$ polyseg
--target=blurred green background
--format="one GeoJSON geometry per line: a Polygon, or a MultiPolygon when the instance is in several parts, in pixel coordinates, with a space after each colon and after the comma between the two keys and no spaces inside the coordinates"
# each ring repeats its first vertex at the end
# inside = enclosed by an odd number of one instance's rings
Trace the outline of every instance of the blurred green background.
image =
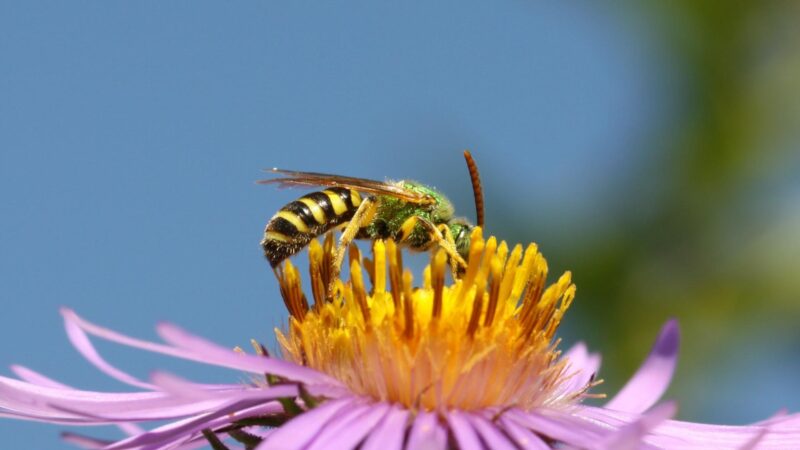
{"type": "MultiPolygon", "coordinates": [[[[550,244],[544,250],[558,269],[572,268],[579,292],[567,331],[599,346],[604,356],[602,391],[613,393],[636,367],[665,316],[676,316],[684,332],[680,364],[670,394],[681,399],[681,417],[742,423],[754,413],[766,416],[779,407],[800,408],[800,154],[800,28],[796,27],[800,5],[795,2],[679,2],[627,3],[618,13],[633,16],[655,39],[653,62],[666,83],[655,85],[666,92],[645,132],[626,143],[635,162],[618,176],[602,204],[590,205],[578,224],[563,223],[552,215],[518,212],[525,220],[514,220],[534,226],[509,227],[502,233],[521,238],[532,233],[550,244]]],[[[494,215],[514,208],[514,203],[491,197],[494,215]]]]}
{"type": "MultiPolygon", "coordinates": [[[[71,385],[98,390],[121,389],[80,359],[65,338],[57,307],[67,304],[91,320],[135,336],[154,338],[153,323],[166,319],[230,347],[255,339],[274,343],[272,328],[286,324],[275,281],[258,245],[266,219],[300,193],[254,185],[261,168],[273,166],[373,178],[412,178],[442,189],[464,215],[471,216],[472,198],[460,151],[469,147],[480,166],[486,191],[488,231],[511,242],[537,242],[554,272],[572,269],[579,293],[561,331],[565,346],[582,339],[604,356],[601,392],[614,394],[645,356],[659,328],[670,316],[679,318],[684,336],[678,371],[667,397],[679,400],[679,419],[740,424],[765,418],[783,407],[800,412],[800,150],[800,5],[796,2],[725,2],[699,1],[595,3],[475,0],[323,3],[306,1],[223,4],[207,1],[83,3],[33,0],[0,4],[0,341],[0,364],[22,363],[71,385]]],[[[161,367],[197,381],[231,381],[231,374],[101,345],[110,360],[142,378],[161,367]]],[[[0,434],[6,447],[53,448],[59,428],[2,420],[0,434]]]]}

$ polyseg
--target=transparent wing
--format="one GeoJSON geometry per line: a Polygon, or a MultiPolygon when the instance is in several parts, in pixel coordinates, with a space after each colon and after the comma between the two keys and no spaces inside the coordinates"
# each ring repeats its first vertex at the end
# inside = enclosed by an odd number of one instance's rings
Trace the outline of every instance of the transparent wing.
{"type": "Polygon", "coordinates": [[[377,195],[384,195],[394,197],[414,204],[433,204],[436,200],[429,196],[390,183],[367,179],[320,173],[292,171],[273,168],[268,171],[283,176],[281,177],[256,181],[260,184],[276,184],[280,187],[315,186],[342,187],[377,195]]]}

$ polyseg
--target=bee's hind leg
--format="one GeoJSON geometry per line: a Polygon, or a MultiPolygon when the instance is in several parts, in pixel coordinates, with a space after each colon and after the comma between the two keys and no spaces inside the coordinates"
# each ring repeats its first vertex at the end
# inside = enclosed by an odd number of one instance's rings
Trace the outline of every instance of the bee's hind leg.
{"type": "Polygon", "coordinates": [[[335,256],[332,265],[331,287],[329,285],[329,292],[333,287],[334,280],[338,278],[346,251],[360,229],[368,224],[372,219],[376,211],[377,205],[377,199],[373,196],[365,197],[352,217],[342,232],[335,252],[335,256]]]}

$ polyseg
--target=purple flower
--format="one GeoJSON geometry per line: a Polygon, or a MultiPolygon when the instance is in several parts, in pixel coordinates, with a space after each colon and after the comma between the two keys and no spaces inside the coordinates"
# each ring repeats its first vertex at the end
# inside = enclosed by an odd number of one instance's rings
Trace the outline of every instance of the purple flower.
{"type": "Polygon", "coordinates": [[[289,263],[278,272],[282,296],[291,314],[288,329],[277,332],[283,358],[270,357],[259,343],[254,344],[257,355],[226,349],[167,323],[156,328],[164,343],[146,342],[92,324],[66,308],[62,311],[69,339],[83,356],[104,373],[137,389],[136,393],[105,393],[74,389],[21,366],[11,367],[19,379],[0,377],[0,417],[74,425],[116,425],[129,436],[112,443],[67,433],[65,439],[84,448],[125,449],[188,449],[201,447],[263,449],[446,449],[582,448],[599,449],[672,448],[800,448],[800,415],[783,415],[748,426],[717,426],[671,420],[677,408],[672,401],[656,405],[668,385],[675,368],[679,344],[678,323],[670,320],[662,329],[649,357],[622,390],[602,407],[585,405],[584,398],[603,396],[592,393],[601,358],[580,344],[561,354],[554,332],[576,293],[568,273],[546,288],[547,264],[534,245],[511,249],[491,238],[485,242],[478,231],[473,234],[468,269],[454,284],[445,286],[446,255],[439,251],[424,273],[421,286],[413,289],[411,273],[403,270],[401,254],[392,242],[375,242],[372,261],[351,250],[350,282],[328,278],[332,241],[310,246],[312,306],[302,292],[298,271],[289,263]],[[195,383],[162,372],[145,382],[107,363],[92,346],[90,336],[153,352],[252,374],[252,382],[220,385],[195,383]],[[138,424],[166,420],[165,424],[146,430],[138,424]],[[361,267],[365,267],[373,289],[366,291],[361,267]]]}

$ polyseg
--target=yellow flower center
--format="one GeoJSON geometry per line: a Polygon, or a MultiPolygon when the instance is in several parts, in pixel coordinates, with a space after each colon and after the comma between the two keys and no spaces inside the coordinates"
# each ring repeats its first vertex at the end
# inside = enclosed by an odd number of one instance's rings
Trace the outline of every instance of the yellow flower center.
{"type": "Polygon", "coordinates": [[[569,375],[553,337],[563,315],[574,298],[575,290],[569,271],[545,289],[547,263],[533,243],[524,250],[517,244],[510,253],[505,241],[498,244],[494,236],[485,241],[477,227],[472,234],[467,270],[452,284],[446,286],[447,257],[444,251],[438,251],[424,272],[422,287],[413,288],[411,271],[403,268],[401,251],[392,241],[374,241],[372,260],[362,258],[354,245],[350,249],[350,281],[330,280],[330,263],[333,253],[333,242],[330,235],[322,246],[315,240],[309,248],[311,286],[315,303],[310,308],[302,289],[298,270],[289,262],[278,273],[283,297],[291,316],[287,333],[276,330],[284,358],[328,374],[341,381],[355,393],[378,400],[430,411],[454,408],[465,410],[514,406],[527,409],[573,402],[585,392],[565,394],[557,388],[569,375]],[[368,292],[363,279],[364,268],[373,287],[368,292]],[[326,298],[326,289],[331,281],[335,295],[326,298]]]}

